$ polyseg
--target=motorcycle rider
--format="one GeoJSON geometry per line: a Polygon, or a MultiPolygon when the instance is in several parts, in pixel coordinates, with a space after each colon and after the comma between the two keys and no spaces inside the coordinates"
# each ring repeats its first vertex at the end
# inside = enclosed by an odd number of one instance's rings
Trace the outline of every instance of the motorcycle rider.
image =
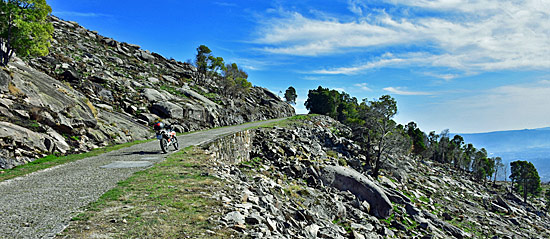
{"type": "Polygon", "coordinates": [[[153,125],[155,126],[153,126],[155,131],[158,131],[166,128],[166,129],[170,130],[171,129],[171,125],[167,124],[162,123],[164,122],[158,121],[153,125]]]}

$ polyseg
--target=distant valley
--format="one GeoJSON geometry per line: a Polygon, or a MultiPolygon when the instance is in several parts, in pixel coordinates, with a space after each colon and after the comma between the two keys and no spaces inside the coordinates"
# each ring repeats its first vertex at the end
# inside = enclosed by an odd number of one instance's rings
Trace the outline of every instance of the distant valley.
{"type": "MultiPolygon", "coordinates": [[[[537,169],[542,181],[546,182],[550,181],[550,127],[544,128],[519,130],[501,131],[483,133],[463,134],[458,133],[464,137],[465,143],[473,143],[476,148],[485,148],[489,152],[490,156],[498,156],[502,157],[504,163],[509,166],[509,163],[516,160],[526,160],[532,162],[537,169]]],[[[504,180],[504,175],[499,175],[500,180],[504,180]]]]}

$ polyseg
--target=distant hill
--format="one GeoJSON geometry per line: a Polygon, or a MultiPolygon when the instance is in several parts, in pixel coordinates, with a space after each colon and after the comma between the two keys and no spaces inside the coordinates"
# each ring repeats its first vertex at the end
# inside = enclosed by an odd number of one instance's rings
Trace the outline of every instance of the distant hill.
{"type": "MultiPolygon", "coordinates": [[[[521,160],[526,160],[531,162],[536,166],[542,181],[550,181],[550,126],[544,128],[517,130],[503,131],[499,131],[483,133],[459,134],[463,137],[466,143],[472,143],[477,148],[485,148],[490,154],[490,156],[499,156],[503,158],[503,162],[508,165],[510,161],[521,160]]],[[[501,176],[502,180],[504,175],[501,176]]]]}
{"type": "Polygon", "coordinates": [[[545,127],[547,128],[532,129],[501,131],[483,133],[461,134],[467,142],[471,142],[478,148],[485,147],[490,152],[509,152],[522,151],[530,149],[550,148],[550,127],[545,127]]]}

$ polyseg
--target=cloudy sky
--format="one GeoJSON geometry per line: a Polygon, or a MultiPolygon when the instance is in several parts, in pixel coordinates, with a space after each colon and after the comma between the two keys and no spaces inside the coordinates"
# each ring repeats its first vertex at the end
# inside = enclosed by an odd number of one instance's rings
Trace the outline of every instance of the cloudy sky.
{"type": "Polygon", "coordinates": [[[276,93],[293,86],[297,89],[298,101],[295,107],[298,113],[308,113],[303,105],[309,90],[321,86],[344,91],[360,99],[374,99],[388,93],[397,99],[399,112],[395,119],[400,123],[416,121],[423,131],[439,131],[448,128],[453,132],[463,133],[545,127],[550,126],[550,0],[487,0],[483,1],[439,0],[334,0],[218,1],[192,1],[170,0],[165,1],[49,0],[55,15],[67,20],[76,21],[85,27],[120,41],[138,44],[144,48],[181,61],[194,58],[197,46],[204,44],[213,50],[214,55],[223,57],[226,62],[235,62],[249,73],[249,79],[253,84],[265,87],[276,93]]]}

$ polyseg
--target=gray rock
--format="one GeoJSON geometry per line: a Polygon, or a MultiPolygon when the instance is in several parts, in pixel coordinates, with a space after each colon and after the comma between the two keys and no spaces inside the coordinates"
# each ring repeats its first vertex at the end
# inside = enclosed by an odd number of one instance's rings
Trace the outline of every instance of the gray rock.
{"type": "Polygon", "coordinates": [[[180,88],[177,90],[183,93],[187,96],[198,100],[205,105],[211,107],[218,107],[218,105],[212,101],[205,97],[190,89],[184,88],[180,88]]]}
{"type": "Polygon", "coordinates": [[[144,60],[150,62],[154,61],[155,59],[155,57],[151,54],[148,53],[144,51],[139,51],[139,57],[144,60]]]}
{"type": "Polygon", "coordinates": [[[63,154],[70,150],[70,147],[65,140],[65,138],[61,135],[55,131],[51,129],[50,128],[47,132],[48,135],[52,138],[55,143],[55,146],[57,150],[63,154]]]}
{"type": "Polygon", "coordinates": [[[148,124],[152,124],[153,123],[159,119],[161,118],[158,115],[149,113],[140,113],[138,116],[138,118],[143,120],[147,122],[148,124]]]}
{"type": "Polygon", "coordinates": [[[157,78],[153,77],[149,77],[148,79],[147,77],[147,81],[152,84],[156,84],[160,82],[161,81],[157,78]]]}
{"type": "Polygon", "coordinates": [[[350,168],[339,166],[328,166],[322,169],[321,178],[325,184],[336,188],[343,191],[348,190],[355,195],[358,199],[367,201],[371,206],[370,213],[379,218],[386,218],[390,216],[392,212],[392,205],[390,201],[383,191],[375,184],[366,177],[358,172],[350,168]]]}
{"type": "Polygon", "coordinates": [[[313,224],[306,226],[304,229],[308,238],[317,238],[317,234],[318,234],[320,228],[319,226],[315,224],[313,224]]]}
{"type": "Polygon", "coordinates": [[[179,119],[183,119],[184,117],[184,111],[182,107],[171,102],[165,101],[161,102],[158,102],[153,104],[151,110],[154,113],[162,117],[169,118],[179,119]]]}
{"type": "Polygon", "coordinates": [[[10,168],[35,160],[31,156],[38,157],[45,153],[49,153],[49,150],[52,148],[51,139],[47,138],[43,135],[32,131],[17,125],[12,124],[8,122],[0,122],[0,155],[5,155],[9,157],[0,157],[0,168],[7,169],[5,168],[10,168]],[[16,150],[27,151],[26,155],[17,155],[16,150]],[[8,148],[12,148],[11,153],[9,152],[8,148]],[[16,144],[18,146],[14,148],[16,144]],[[48,144],[49,148],[46,144],[48,144]]]}
{"type": "Polygon", "coordinates": [[[225,215],[224,220],[228,222],[229,223],[240,224],[244,224],[245,222],[245,218],[240,212],[236,211],[233,211],[225,215]]]}
{"type": "Polygon", "coordinates": [[[164,81],[166,81],[174,85],[177,85],[179,83],[178,80],[171,76],[167,75],[163,75],[162,77],[164,81]]]}
{"type": "Polygon", "coordinates": [[[153,102],[164,101],[168,99],[162,94],[158,91],[154,89],[150,88],[145,88],[144,90],[143,88],[142,94],[149,102],[153,102]]]}
{"type": "Polygon", "coordinates": [[[354,231],[352,233],[354,239],[365,239],[365,235],[364,237],[361,233],[354,231]]]}
{"type": "Polygon", "coordinates": [[[121,59],[117,57],[109,57],[109,60],[119,65],[123,65],[124,63],[125,62],[121,59]]]}

